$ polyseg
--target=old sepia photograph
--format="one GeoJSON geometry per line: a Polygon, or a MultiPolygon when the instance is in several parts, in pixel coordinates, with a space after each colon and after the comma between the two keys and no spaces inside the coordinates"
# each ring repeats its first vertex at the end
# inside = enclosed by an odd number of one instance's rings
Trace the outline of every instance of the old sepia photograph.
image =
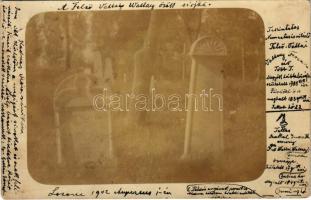
{"type": "Polygon", "coordinates": [[[173,183],[214,182],[237,182],[254,180],[263,173],[266,162],[266,144],[265,27],[261,18],[254,10],[239,8],[208,8],[204,9],[135,10],[109,11],[43,12],[32,17],[26,28],[25,44],[27,99],[27,163],[29,172],[36,181],[45,184],[75,185],[82,184],[173,183]]]}

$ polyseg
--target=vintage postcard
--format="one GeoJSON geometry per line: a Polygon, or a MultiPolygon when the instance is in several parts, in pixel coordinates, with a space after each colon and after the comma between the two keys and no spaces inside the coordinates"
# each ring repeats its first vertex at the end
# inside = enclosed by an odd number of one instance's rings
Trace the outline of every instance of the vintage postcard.
{"type": "Polygon", "coordinates": [[[310,130],[311,126],[310,103],[310,2],[305,0],[289,1],[285,0],[245,1],[1,1],[1,186],[3,199],[64,199],[183,198],[271,198],[308,197],[310,193],[310,130]]]}

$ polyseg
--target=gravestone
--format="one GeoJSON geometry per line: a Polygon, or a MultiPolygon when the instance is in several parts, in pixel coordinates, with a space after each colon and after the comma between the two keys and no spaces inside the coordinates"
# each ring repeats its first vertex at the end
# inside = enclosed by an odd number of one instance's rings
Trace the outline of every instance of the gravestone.
{"type": "MultiPolygon", "coordinates": [[[[93,97],[99,94],[103,94],[104,90],[109,89],[109,84],[105,84],[105,80],[101,80],[106,76],[99,76],[98,72],[95,74],[87,69],[83,71],[69,76],[59,83],[54,94],[54,109],[56,133],[57,157],[59,164],[69,163],[87,166],[101,165],[105,163],[105,160],[113,158],[113,150],[111,116],[111,112],[108,110],[100,111],[96,110],[93,104],[93,97]]],[[[97,72],[99,70],[93,70],[97,72]]]]}
{"type": "Polygon", "coordinates": [[[191,72],[188,101],[184,147],[182,158],[193,158],[202,159],[217,155],[223,152],[224,148],[223,127],[223,67],[224,59],[227,54],[227,50],[225,44],[217,38],[205,36],[200,38],[193,43],[190,52],[191,60],[192,58],[191,72]]]}

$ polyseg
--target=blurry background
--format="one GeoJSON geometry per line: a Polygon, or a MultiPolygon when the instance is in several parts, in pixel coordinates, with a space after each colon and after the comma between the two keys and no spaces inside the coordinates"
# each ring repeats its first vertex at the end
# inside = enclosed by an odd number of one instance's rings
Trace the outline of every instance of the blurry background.
{"type": "MultiPolygon", "coordinates": [[[[126,11],[84,12],[54,12],[44,13],[34,16],[27,25],[26,36],[28,132],[28,167],[33,177],[40,182],[51,184],[129,183],[182,182],[243,181],[254,179],[260,175],[265,166],[265,142],[266,138],[265,119],[265,108],[264,27],[260,17],[249,9],[203,9],[199,10],[126,11]],[[205,35],[216,36],[226,44],[228,55],[224,62],[223,77],[224,111],[224,144],[225,150],[223,154],[208,155],[201,159],[180,159],[183,152],[186,112],[159,112],[141,113],[115,112],[111,113],[111,122],[113,149],[113,157],[98,152],[108,152],[107,133],[107,113],[99,113],[94,110],[78,110],[84,106],[83,100],[72,101],[84,95],[83,93],[69,96],[65,91],[59,98],[70,99],[65,104],[79,109],[72,115],[71,110],[61,113],[61,135],[63,160],[61,164],[57,164],[57,154],[54,99],[57,87],[62,88],[61,81],[72,75],[87,72],[94,76],[85,75],[92,81],[91,86],[95,88],[106,84],[113,93],[127,93],[134,91],[146,93],[150,87],[152,75],[156,81],[157,92],[164,94],[181,94],[188,93],[191,61],[188,55],[190,47],[196,39],[205,35]],[[79,159],[95,156],[92,162],[79,162],[79,159]]],[[[83,87],[84,80],[73,82],[72,87],[83,87]]]]}

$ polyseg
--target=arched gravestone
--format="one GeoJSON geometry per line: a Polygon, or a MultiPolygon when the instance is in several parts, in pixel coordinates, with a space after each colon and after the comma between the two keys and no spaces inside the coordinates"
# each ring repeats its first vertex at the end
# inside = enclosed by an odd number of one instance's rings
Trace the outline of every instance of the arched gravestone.
{"type": "Polygon", "coordinates": [[[105,88],[109,89],[109,85],[104,85],[102,80],[96,75],[87,70],[71,75],[62,80],[57,87],[54,94],[54,118],[56,137],[57,160],[58,164],[63,164],[67,163],[76,165],[85,165],[104,164],[104,160],[113,158],[113,150],[111,118],[111,114],[109,110],[105,111],[95,111],[93,103],[93,97],[98,94],[102,94],[105,88]]]}
{"type": "Polygon", "coordinates": [[[193,43],[189,53],[192,61],[190,82],[187,107],[187,114],[184,147],[182,158],[197,158],[199,159],[208,157],[212,154],[218,154],[224,151],[223,124],[223,67],[224,59],[227,55],[227,49],[224,43],[220,40],[213,37],[206,36],[198,39],[193,43]]]}

